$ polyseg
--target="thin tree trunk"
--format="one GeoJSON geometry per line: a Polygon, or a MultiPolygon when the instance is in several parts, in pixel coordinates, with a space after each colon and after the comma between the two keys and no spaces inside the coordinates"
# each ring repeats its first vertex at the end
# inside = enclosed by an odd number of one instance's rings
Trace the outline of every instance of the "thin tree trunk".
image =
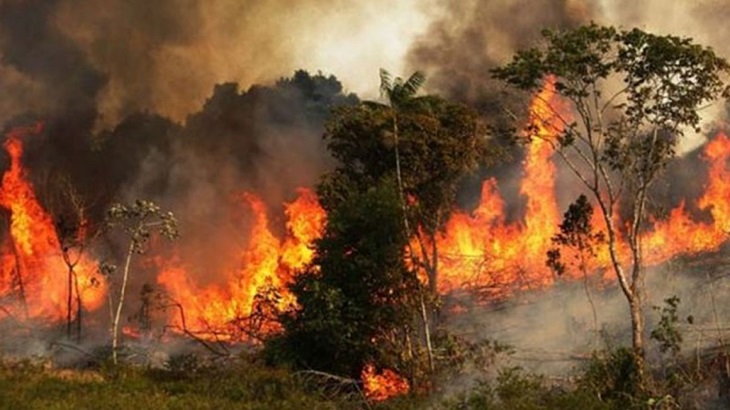
{"type": "Polygon", "coordinates": [[[76,324],[77,336],[76,334],[77,342],[81,342],[82,324],[82,316],[83,308],[80,290],[79,287],[78,275],[74,271],[74,284],[76,296],[77,313],[76,324]]]}
{"type": "Polygon", "coordinates": [[[612,213],[606,206],[599,194],[595,192],[597,198],[603,214],[608,235],[608,243],[612,266],[619,282],[620,287],[626,298],[629,304],[630,312],[632,335],[632,343],[637,369],[637,375],[639,379],[639,387],[643,389],[645,387],[644,354],[644,345],[643,334],[644,330],[643,309],[639,286],[641,285],[640,278],[641,272],[639,250],[635,242],[635,238],[629,237],[630,248],[631,247],[633,267],[631,284],[627,281],[626,273],[621,265],[620,257],[616,248],[617,238],[612,217],[612,213]]]}
{"type": "Polygon", "coordinates": [[[67,290],[68,288],[67,303],[67,338],[70,339],[72,330],[72,315],[73,293],[73,268],[70,264],[68,267],[68,285],[67,290]]]}
{"type": "Polygon", "coordinates": [[[129,269],[135,245],[133,240],[129,247],[126,258],[122,282],[122,286],[120,291],[119,300],[116,307],[116,312],[113,319],[112,330],[112,356],[114,365],[118,364],[118,354],[119,326],[120,319],[128,281],[129,269]]]}
{"type": "Polygon", "coordinates": [[[26,319],[30,318],[29,317],[29,312],[26,295],[23,278],[23,275],[21,267],[21,262],[16,245],[13,242],[13,249],[15,260],[16,270],[16,278],[20,295],[20,297],[26,319]]]}
{"type": "MultiPolygon", "coordinates": [[[[404,191],[401,172],[399,148],[398,128],[397,115],[394,108],[391,108],[393,116],[394,147],[396,166],[396,176],[403,217],[404,228],[411,258],[414,258],[413,248],[410,244],[411,233],[407,210],[407,204],[404,191]]],[[[429,369],[433,374],[434,366],[433,353],[430,332],[430,323],[424,299],[422,287],[418,278],[415,278],[419,285],[419,293],[421,309],[421,313],[424,329],[424,335],[426,343],[429,369]]]]}

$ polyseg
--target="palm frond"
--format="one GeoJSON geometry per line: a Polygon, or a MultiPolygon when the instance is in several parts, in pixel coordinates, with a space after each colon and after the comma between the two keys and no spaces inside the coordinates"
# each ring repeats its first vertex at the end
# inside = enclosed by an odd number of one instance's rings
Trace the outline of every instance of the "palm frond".
{"type": "Polygon", "coordinates": [[[424,73],[420,71],[414,72],[402,86],[402,91],[405,97],[410,98],[414,96],[420,89],[425,82],[426,81],[426,77],[424,73]]]}
{"type": "Polygon", "coordinates": [[[380,78],[380,91],[381,97],[390,97],[390,93],[393,87],[391,74],[385,69],[381,68],[379,72],[380,78]]]}

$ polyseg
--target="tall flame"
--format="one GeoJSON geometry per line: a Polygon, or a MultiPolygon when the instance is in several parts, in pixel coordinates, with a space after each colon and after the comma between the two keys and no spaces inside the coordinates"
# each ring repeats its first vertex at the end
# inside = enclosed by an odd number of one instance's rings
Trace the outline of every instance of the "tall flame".
{"type": "Polygon", "coordinates": [[[562,124],[569,121],[568,111],[558,113],[555,108],[563,108],[555,90],[554,81],[547,82],[543,90],[533,98],[530,108],[530,143],[523,164],[523,178],[519,190],[526,201],[526,209],[523,223],[509,224],[505,222],[504,201],[498,193],[496,179],[489,179],[483,183],[481,201],[472,214],[457,211],[446,225],[445,231],[438,239],[438,245],[442,256],[439,261],[441,281],[438,288],[443,292],[460,289],[467,285],[473,285],[489,293],[502,291],[508,285],[521,289],[545,286],[553,282],[553,277],[545,272],[544,266],[545,254],[551,244],[551,238],[556,230],[560,215],[557,205],[555,190],[556,167],[551,160],[553,145],[564,128],[562,124]]]}
{"type": "MultiPolygon", "coordinates": [[[[10,224],[9,234],[0,250],[0,259],[2,266],[0,273],[0,299],[14,299],[21,302],[28,317],[52,320],[59,320],[64,317],[67,309],[68,287],[68,268],[64,262],[61,252],[61,245],[51,217],[42,207],[36,197],[32,184],[27,180],[26,173],[21,164],[23,149],[22,138],[27,135],[39,133],[43,127],[39,124],[33,127],[12,129],[7,135],[4,147],[10,158],[10,166],[3,176],[0,188],[0,206],[9,212],[10,224]]],[[[74,269],[78,279],[80,296],[84,309],[93,310],[99,307],[104,301],[105,287],[97,275],[94,262],[83,255],[74,269]]]]}
{"type": "Polygon", "coordinates": [[[284,286],[292,280],[294,274],[311,261],[313,254],[310,243],[321,235],[324,226],[325,214],[312,192],[306,189],[298,189],[299,197],[291,203],[285,205],[285,213],[288,219],[286,226],[289,233],[282,242],[271,232],[264,202],[254,195],[247,192],[242,198],[254,216],[253,225],[248,236],[250,244],[241,252],[240,267],[223,273],[225,284],[200,287],[190,281],[188,273],[184,267],[174,263],[163,263],[162,270],[157,280],[167,291],[171,298],[180,304],[186,323],[181,323],[181,318],[174,319],[177,325],[199,333],[201,337],[221,337],[221,332],[228,337],[236,333],[234,329],[238,321],[251,317],[254,312],[257,295],[268,290],[277,291],[278,299],[274,301],[279,310],[295,302],[293,297],[284,286]]]}
{"type": "MultiPolygon", "coordinates": [[[[570,113],[556,93],[554,80],[549,79],[530,104],[528,135],[532,142],[527,148],[522,165],[522,179],[519,190],[525,202],[523,219],[508,223],[505,214],[505,201],[500,195],[496,179],[483,181],[480,204],[471,213],[456,211],[437,238],[439,250],[439,291],[444,293],[462,289],[474,289],[488,296],[505,297],[516,291],[548,287],[556,278],[545,266],[545,255],[558,228],[561,214],[556,196],[556,167],[553,161],[553,147],[563,131],[563,125],[572,121],[570,113]]],[[[170,315],[169,322],[203,337],[235,339],[237,323],[258,313],[260,296],[274,296],[267,300],[278,310],[297,302],[286,289],[296,273],[313,260],[314,252],[311,245],[323,232],[326,216],[313,192],[301,188],[295,201],[284,205],[286,233],[282,236],[273,232],[264,202],[252,193],[244,194],[238,203],[252,214],[252,223],[234,264],[221,272],[210,272],[221,281],[210,284],[195,283],[189,266],[179,258],[154,258],[159,273],[156,279],[182,314],[170,315]]],[[[4,147],[10,158],[10,166],[3,176],[0,188],[0,205],[9,215],[9,231],[0,247],[0,306],[5,314],[20,316],[25,310],[29,317],[61,321],[65,316],[68,296],[67,269],[61,254],[61,245],[50,216],[39,203],[21,162],[24,135],[40,132],[40,126],[14,129],[8,134],[4,147]]],[[[679,255],[715,251],[727,240],[730,226],[730,139],[722,132],[706,145],[703,158],[708,164],[708,181],[695,207],[688,207],[683,203],[669,212],[667,218],[650,221],[650,229],[641,239],[645,262],[655,265],[679,255]],[[705,218],[696,218],[687,208],[698,209],[705,214],[705,218]]],[[[88,311],[102,305],[106,289],[97,276],[94,262],[84,256],[76,267],[83,307],[88,311]]],[[[600,249],[595,265],[598,269],[607,266],[607,250],[600,249]]],[[[371,369],[364,373],[363,379],[378,380],[371,369]]],[[[626,243],[617,244],[621,256],[626,254],[626,243]]],[[[600,215],[594,215],[597,227],[602,226],[600,215]]]]}
{"type": "MultiPolygon", "coordinates": [[[[551,238],[556,232],[560,221],[555,190],[556,169],[550,158],[553,152],[551,142],[555,142],[563,130],[562,125],[571,121],[569,112],[555,93],[554,79],[548,79],[543,90],[533,98],[530,108],[531,141],[523,165],[523,179],[519,190],[527,204],[523,223],[505,224],[504,201],[498,193],[496,180],[490,179],[483,183],[481,201],[473,213],[456,212],[447,224],[444,232],[438,239],[440,254],[440,292],[447,292],[468,287],[493,296],[505,296],[516,290],[539,288],[551,285],[555,277],[545,266],[546,253],[551,246],[551,238]]],[[[671,211],[667,219],[653,220],[649,231],[640,238],[645,262],[651,265],[659,264],[679,255],[716,251],[728,238],[730,231],[730,169],[727,164],[730,157],[730,140],[723,132],[705,146],[704,160],[709,163],[708,182],[696,206],[711,216],[710,220],[698,221],[688,212],[684,203],[671,211]]],[[[607,267],[609,262],[608,249],[604,246],[599,249],[592,268],[607,267]]],[[[622,259],[627,261],[628,245],[621,241],[616,246],[622,259]]],[[[598,210],[594,215],[594,226],[599,229],[606,226],[598,210]]]]}

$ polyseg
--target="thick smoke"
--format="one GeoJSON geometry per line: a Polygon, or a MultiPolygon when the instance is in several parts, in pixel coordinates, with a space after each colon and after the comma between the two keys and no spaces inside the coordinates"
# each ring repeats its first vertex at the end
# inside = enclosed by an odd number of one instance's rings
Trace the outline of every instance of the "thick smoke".
{"type": "Polygon", "coordinates": [[[491,79],[489,70],[509,60],[517,49],[533,46],[543,28],[564,28],[588,21],[592,8],[579,1],[563,0],[521,1],[500,0],[496,1],[471,0],[467,1],[442,1],[434,19],[427,31],[416,39],[409,53],[408,62],[411,67],[424,70],[429,76],[429,88],[451,97],[487,110],[500,96],[495,92],[498,88],[491,79]]]}
{"type": "Polygon", "coordinates": [[[117,123],[130,112],[149,110],[179,121],[199,109],[209,94],[212,84],[234,81],[246,87],[256,83],[267,82],[300,68],[342,73],[349,86],[359,89],[370,88],[376,80],[378,64],[395,65],[408,44],[407,40],[394,41],[395,38],[409,37],[421,24],[412,0],[394,5],[382,0],[357,4],[342,0],[327,2],[315,0],[297,1],[179,0],[160,2],[115,0],[111,1],[84,0],[60,2],[55,21],[61,31],[74,40],[96,69],[108,75],[109,81],[99,95],[100,127],[106,128],[117,123]]]}

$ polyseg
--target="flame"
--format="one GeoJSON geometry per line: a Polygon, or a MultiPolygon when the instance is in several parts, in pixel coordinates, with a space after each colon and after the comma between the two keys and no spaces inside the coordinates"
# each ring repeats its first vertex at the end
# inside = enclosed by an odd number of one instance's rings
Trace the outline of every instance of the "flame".
{"type": "MultiPolygon", "coordinates": [[[[553,284],[556,278],[545,265],[545,259],[561,219],[556,192],[556,167],[553,156],[554,147],[564,130],[563,125],[572,121],[570,111],[558,97],[552,77],[530,104],[528,136],[532,141],[526,149],[519,192],[524,200],[524,215],[519,221],[507,222],[505,200],[501,197],[496,179],[484,180],[479,205],[471,212],[456,211],[436,239],[439,251],[439,291],[445,293],[465,289],[477,291],[487,296],[505,297],[522,290],[545,288],[553,284]]],[[[240,320],[266,313],[261,302],[266,301],[271,309],[280,310],[297,303],[285,286],[314,258],[313,242],[323,234],[326,216],[313,191],[301,188],[295,200],[284,205],[285,233],[278,236],[270,225],[269,211],[262,200],[252,193],[243,194],[236,204],[250,212],[252,222],[234,263],[220,272],[209,272],[220,281],[206,284],[195,283],[191,266],[179,257],[151,257],[159,272],[156,279],[178,309],[168,317],[168,324],[209,339],[242,340],[248,338],[240,333],[240,320]]],[[[9,214],[9,234],[0,245],[0,308],[17,318],[21,303],[7,304],[24,298],[28,317],[59,321],[64,319],[68,295],[67,268],[63,261],[60,244],[51,217],[41,206],[22,166],[23,136],[40,132],[40,126],[13,129],[8,135],[4,147],[10,158],[10,166],[3,176],[0,188],[0,204],[9,214]]],[[[644,261],[652,266],[678,256],[716,251],[727,240],[730,226],[730,139],[722,132],[706,145],[702,159],[708,164],[708,179],[702,195],[692,207],[683,203],[671,210],[666,218],[650,220],[649,230],[641,239],[644,261]],[[687,209],[699,209],[706,217],[700,218],[687,209]]],[[[84,256],[76,267],[84,309],[95,310],[103,303],[106,289],[97,276],[94,261],[84,256]]],[[[387,369],[377,375],[373,366],[363,369],[363,382],[375,393],[382,385],[396,385],[395,391],[407,391],[408,385],[387,369]]],[[[601,247],[592,267],[609,273],[609,259],[607,249],[601,247]]],[[[616,245],[622,260],[627,260],[627,246],[622,240],[616,245]]],[[[595,211],[593,224],[599,229],[605,226],[600,211],[595,211]]],[[[275,324],[262,323],[265,331],[277,331],[275,324]]],[[[78,235],[86,235],[84,224],[78,235]]]]}
{"type": "Polygon", "coordinates": [[[253,215],[253,224],[248,237],[248,246],[241,251],[240,268],[224,272],[226,284],[200,287],[190,281],[188,271],[177,261],[162,264],[162,271],[157,279],[173,300],[180,304],[186,322],[182,324],[182,318],[174,319],[176,326],[187,329],[193,329],[203,337],[229,338],[236,333],[234,327],[239,320],[251,317],[255,312],[257,294],[268,291],[275,291],[278,297],[274,302],[276,309],[283,309],[296,302],[285,286],[292,280],[294,274],[308,264],[315,254],[311,246],[312,241],[320,237],[324,227],[325,213],[312,192],[303,188],[298,190],[299,198],[285,206],[287,234],[284,240],[280,240],[271,232],[265,205],[258,197],[247,192],[242,199],[253,215]]]}
{"type": "MultiPolygon", "coordinates": [[[[10,222],[9,234],[0,250],[2,269],[0,273],[0,299],[15,297],[23,302],[25,314],[31,318],[41,318],[49,320],[60,320],[65,317],[69,289],[67,282],[68,269],[63,260],[60,243],[51,217],[42,207],[36,197],[33,186],[27,179],[26,172],[21,163],[23,151],[22,138],[27,135],[39,133],[43,127],[39,124],[33,127],[15,128],[8,133],[4,147],[10,158],[10,166],[3,176],[0,188],[0,206],[9,212],[10,222]]],[[[103,283],[97,275],[94,261],[82,256],[75,268],[79,283],[80,298],[86,310],[94,310],[104,302],[105,288],[103,283]]]]}
{"type": "Polygon", "coordinates": [[[402,395],[408,393],[410,389],[409,383],[392,370],[388,369],[384,369],[380,373],[376,373],[375,368],[372,364],[368,364],[362,369],[361,377],[363,384],[365,396],[370,400],[377,401],[383,401],[398,395],[402,395]]]}
{"type": "MultiPolygon", "coordinates": [[[[560,218],[555,191],[556,168],[551,159],[554,143],[563,131],[563,124],[571,122],[571,117],[565,105],[557,97],[553,79],[549,78],[543,89],[532,101],[530,108],[530,143],[527,149],[520,191],[526,200],[525,214],[522,222],[505,224],[504,201],[499,194],[496,180],[490,179],[483,183],[480,203],[472,213],[456,212],[446,225],[444,233],[438,237],[440,281],[437,288],[444,293],[469,287],[490,296],[504,297],[517,290],[537,289],[552,285],[555,279],[545,265],[546,252],[551,246],[551,238],[557,231],[560,218]]],[[[650,221],[650,230],[640,238],[644,261],[647,265],[657,265],[680,255],[690,255],[715,251],[727,241],[730,230],[730,139],[721,132],[705,148],[703,159],[709,164],[708,181],[703,194],[697,203],[697,207],[711,216],[710,220],[699,221],[688,212],[684,202],[670,212],[668,218],[650,221]]],[[[600,246],[590,268],[599,271],[609,266],[610,260],[607,246],[600,246]]],[[[622,261],[628,261],[628,245],[619,238],[616,248],[622,261]]],[[[593,216],[593,227],[605,231],[605,220],[597,208],[593,216]]],[[[568,272],[569,277],[578,276],[578,272],[568,272]]],[[[610,270],[605,269],[606,275],[610,277],[610,270]]]]}
{"type": "Polygon", "coordinates": [[[557,96],[553,79],[549,79],[540,93],[533,98],[530,108],[529,143],[523,165],[523,177],[520,187],[520,192],[526,200],[526,210],[524,220],[520,223],[507,224],[505,220],[504,201],[499,194],[496,180],[490,179],[483,183],[481,201],[472,214],[457,211],[447,223],[445,231],[437,240],[440,252],[439,267],[441,280],[438,287],[441,292],[448,292],[468,286],[475,286],[489,293],[500,290],[508,284],[524,289],[546,286],[552,284],[553,278],[544,268],[545,254],[551,245],[551,238],[556,231],[560,218],[555,191],[556,168],[551,159],[554,150],[552,146],[563,131],[563,124],[570,121],[570,116],[557,96]]]}
{"type": "Polygon", "coordinates": [[[704,160],[709,163],[708,182],[701,197],[697,203],[699,209],[709,213],[711,221],[697,221],[688,213],[684,202],[670,212],[667,219],[655,222],[654,229],[642,239],[647,261],[654,264],[660,263],[680,254],[694,255],[699,253],[716,251],[727,240],[730,233],[730,171],[727,164],[730,157],[730,140],[722,131],[711,141],[707,144],[704,150],[704,160]]]}

